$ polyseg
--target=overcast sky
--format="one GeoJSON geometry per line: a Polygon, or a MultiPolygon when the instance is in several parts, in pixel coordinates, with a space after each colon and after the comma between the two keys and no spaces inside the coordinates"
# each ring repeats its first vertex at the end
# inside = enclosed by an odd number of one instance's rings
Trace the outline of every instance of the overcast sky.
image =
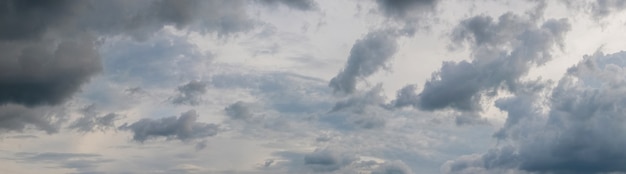
{"type": "Polygon", "coordinates": [[[62,0],[56,1],[0,0],[0,173],[24,174],[47,173],[235,173],[442,174],[626,173],[626,51],[626,1],[614,0],[337,0],[62,0]]]}

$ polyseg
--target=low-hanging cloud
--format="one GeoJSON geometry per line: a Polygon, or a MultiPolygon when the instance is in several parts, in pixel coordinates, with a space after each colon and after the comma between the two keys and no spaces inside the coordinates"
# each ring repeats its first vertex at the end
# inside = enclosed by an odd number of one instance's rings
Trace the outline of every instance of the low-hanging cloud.
{"type": "Polygon", "coordinates": [[[189,141],[206,137],[215,136],[219,131],[219,127],[217,124],[196,122],[199,116],[195,110],[190,110],[183,113],[178,117],[174,116],[156,119],[145,118],[131,124],[126,123],[118,128],[121,130],[133,132],[133,140],[140,142],[144,142],[151,139],[164,138],[167,140],[174,140],[189,141]]]}

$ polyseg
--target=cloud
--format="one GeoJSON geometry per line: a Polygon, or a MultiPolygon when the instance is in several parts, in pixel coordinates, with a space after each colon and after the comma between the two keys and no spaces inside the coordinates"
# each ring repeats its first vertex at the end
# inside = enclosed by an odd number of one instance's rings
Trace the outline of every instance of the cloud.
{"type": "Polygon", "coordinates": [[[609,16],[611,13],[615,13],[620,12],[625,9],[626,9],[626,2],[619,0],[597,0],[592,3],[591,4],[591,12],[593,17],[596,18],[600,18],[609,16]]]}
{"type": "Polygon", "coordinates": [[[385,100],[386,98],[383,94],[382,85],[380,84],[367,91],[356,93],[345,99],[337,102],[327,116],[321,118],[322,120],[334,124],[340,128],[355,128],[370,129],[383,128],[386,123],[385,115],[389,114],[386,108],[385,100]]]}
{"type": "Polygon", "coordinates": [[[415,17],[414,14],[422,15],[426,13],[434,12],[436,7],[440,0],[376,0],[376,2],[381,11],[388,17],[405,19],[415,17]]]}
{"type": "Polygon", "coordinates": [[[304,155],[304,164],[314,170],[314,171],[323,172],[335,171],[354,162],[357,158],[348,154],[335,152],[331,149],[317,149],[312,153],[304,155]]]}
{"type": "Polygon", "coordinates": [[[516,92],[521,77],[527,74],[530,68],[542,65],[552,58],[551,52],[554,47],[563,45],[563,37],[571,27],[566,19],[551,19],[539,25],[528,19],[507,12],[496,20],[491,17],[482,15],[463,20],[453,31],[451,35],[454,46],[461,46],[466,42],[472,50],[472,61],[453,62],[449,61],[444,62],[440,70],[432,74],[432,78],[425,83],[422,92],[416,94],[410,90],[416,87],[407,86],[398,92],[398,99],[395,103],[396,106],[416,106],[420,109],[429,111],[450,108],[461,111],[468,111],[472,112],[482,110],[480,103],[483,95],[491,96],[496,94],[498,90],[502,88],[512,92],[516,92]]]}
{"type": "Polygon", "coordinates": [[[42,130],[48,133],[57,133],[62,123],[63,123],[68,119],[65,113],[65,109],[62,107],[52,107],[44,106],[32,108],[29,108],[22,105],[10,104],[0,105],[0,132],[7,132],[14,131],[21,132],[29,129],[30,128],[34,128],[38,130],[42,130]]]}
{"type": "Polygon", "coordinates": [[[201,71],[209,65],[213,59],[213,55],[209,52],[201,51],[198,45],[191,43],[188,38],[177,36],[166,31],[161,31],[155,36],[140,42],[130,39],[111,40],[106,45],[101,48],[105,68],[104,75],[115,82],[127,84],[131,86],[140,86],[146,89],[157,87],[170,87],[191,79],[201,79],[201,71]]]}
{"type": "Polygon", "coordinates": [[[375,31],[369,33],[361,39],[356,41],[352,48],[344,69],[339,72],[335,77],[331,79],[329,86],[334,89],[335,92],[339,92],[347,94],[351,94],[356,90],[357,80],[360,79],[365,78],[375,73],[385,67],[385,63],[397,52],[396,34],[391,31],[375,31]]]}
{"type": "Polygon", "coordinates": [[[219,132],[219,126],[215,124],[203,123],[196,121],[199,116],[194,109],[183,113],[178,117],[175,116],[162,118],[156,120],[148,118],[145,118],[131,124],[126,123],[118,128],[121,130],[133,132],[133,140],[140,142],[144,142],[147,140],[159,138],[166,138],[166,140],[171,140],[175,139],[183,141],[188,141],[207,137],[214,136],[219,132]]]}
{"type": "Polygon", "coordinates": [[[0,40],[0,50],[3,54],[0,57],[0,104],[14,103],[28,106],[47,105],[57,105],[67,100],[75,93],[79,90],[81,86],[102,69],[100,59],[93,42],[90,38],[77,38],[75,39],[60,39],[56,43],[52,42],[35,40],[7,41],[0,40]]]}
{"type": "Polygon", "coordinates": [[[227,115],[231,117],[230,118],[237,120],[248,120],[252,118],[253,117],[253,113],[252,113],[250,104],[243,102],[239,101],[230,105],[224,109],[227,115]]]}
{"type": "Polygon", "coordinates": [[[115,128],[115,121],[119,120],[122,116],[114,113],[110,113],[100,116],[96,109],[94,104],[87,106],[80,110],[83,116],[75,120],[68,127],[69,129],[73,129],[79,132],[83,132],[84,133],[89,132],[100,131],[104,131],[115,128]]]}
{"type": "Polygon", "coordinates": [[[326,112],[328,108],[332,107],[333,102],[330,89],[325,85],[325,81],[317,78],[290,73],[280,72],[273,72],[269,73],[265,72],[241,73],[227,73],[214,75],[211,80],[211,84],[215,89],[228,90],[245,90],[254,96],[259,97],[259,103],[272,109],[282,113],[287,113],[292,116],[302,116],[301,114],[305,113],[326,112]]]}
{"type": "Polygon", "coordinates": [[[126,35],[141,40],[145,40],[161,29],[165,26],[173,26],[181,30],[197,31],[203,33],[216,33],[221,36],[225,36],[251,29],[254,25],[254,21],[249,18],[245,10],[246,5],[245,1],[235,0],[214,0],[210,1],[192,0],[163,0],[141,1],[132,1],[115,0],[111,1],[89,1],[90,8],[83,18],[79,21],[80,26],[96,32],[100,35],[126,35]]]}
{"type": "Polygon", "coordinates": [[[184,85],[178,87],[177,89],[178,93],[175,97],[171,98],[172,103],[177,104],[178,104],[193,105],[191,106],[198,105],[202,101],[202,97],[201,96],[206,93],[207,89],[206,90],[207,86],[205,82],[197,81],[193,80],[195,81],[191,81],[184,85]]]}
{"type": "Polygon", "coordinates": [[[401,161],[389,161],[391,162],[386,162],[382,164],[371,173],[374,174],[413,174],[413,173],[409,166],[408,166],[404,163],[401,161]]]}
{"type": "Polygon", "coordinates": [[[448,169],[449,173],[461,173],[473,170],[491,171],[496,170],[512,170],[532,173],[597,173],[626,172],[626,168],[622,164],[626,162],[626,154],[620,147],[626,146],[626,136],[623,125],[626,121],[623,117],[626,91],[626,72],[625,51],[612,54],[597,53],[591,56],[586,56],[584,60],[568,70],[568,72],[558,83],[547,100],[549,108],[546,112],[535,112],[537,105],[523,104],[515,104],[516,100],[508,99],[501,102],[501,109],[507,111],[510,117],[504,126],[506,143],[481,155],[476,155],[472,158],[464,157],[449,162],[443,167],[448,169]],[[518,124],[508,124],[514,121],[518,124]]]}
{"type": "Polygon", "coordinates": [[[39,153],[25,152],[15,153],[15,160],[28,163],[43,163],[54,164],[61,168],[73,169],[81,173],[96,173],[98,167],[104,163],[110,162],[113,160],[101,158],[103,157],[99,154],[81,153],[69,153],[49,152],[39,153]]]}
{"type": "Polygon", "coordinates": [[[56,121],[45,115],[36,116],[31,114],[46,114],[40,109],[26,110],[41,106],[58,106],[66,102],[97,74],[103,71],[99,50],[107,40],[119,36],[128,36],[140,41],[145,40],[167,26],[172,26],[180,30],[193,31],[201,33],[215,33],[220,36],[226,36],[250,30],[256,23],[246,15],[246,1],[220,0],[208,1],[186,0],[125,1],[121,0],[105,1],[87,1],[63,0],[59,2],[7,0],[0,2],[0,41],[0,95],[0,113],[16,113],[26,118],[17,118],[13,116],[3,116],[7,123],[1,123],[8,130],[21,131],[27,125],[32,125],[36,128],[41,128],[50,133],[55,131],[56,121]],[[42,123],[47,120],[52,123],[42,123]]]}
{"type": "Polygon", "coordinates": [[[402,34],[406,35],[411,36],[420,28],[428,28],[432,26],[428,24],[426,19],[431,18],[436,18],[436,10],[440,0],[376,0],[377,8],[391,23],[385,25],[393,26],[395,22],[399,22],[398,31],[402,34]]]}
{"type": "Polygon", "coordinates": [[[313,10],[317,9],[317,3],[313,0],[257,0],[262,3],[262,4],[275,6],[281,4],[294,9],[303,10],[313,10]]]}
{"type": "Polygon", "coordinates": [[[72,0],[64,0],[56,2],[37,2],[14,0],[4,0],[0,5],[0,16],[4,16],[0,21],[0,40],[27,40],[40,38],[53,27],[64,24],[69,20],[75,17],[72,14],[78,11],[76,2],[72,0]]]}

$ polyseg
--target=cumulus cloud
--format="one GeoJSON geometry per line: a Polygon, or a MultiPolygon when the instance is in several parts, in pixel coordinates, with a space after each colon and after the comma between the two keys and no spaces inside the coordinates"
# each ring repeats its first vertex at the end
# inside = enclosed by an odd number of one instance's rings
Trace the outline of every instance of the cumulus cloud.
{"type": "Polygon", "coordinates": [[[626,163],[626,154],[620,147],[626,146],[626,137],[623,125],[626,120],[623,116],[625,103],[624,98],[626,81],[624,67],[626,67],[626,53],[620,52],[612,54],[597,53],[591,56],[586,56],[584,60],[575,66],[569,69],[567,74],[561,79],[551,93],[547,112],[534,112],[536,106],[528,104],[512,104],[518,101],[506,100],[500,107],[511,115],[519,116],[508,118],[519,124],[505,124],[506,144],[491,150],[484,154],[465,157],[449,162],[444,167],[450,173],[461,173],[473,170],[491,171],[496,170],[513,170],[522,172],[551,173],[599,173],[626,172],[626,168],[622,164],[626,163]]]}
{"type": "Polygon", "coordinates": [[[191,110],[180,114],[179,118],[175,116],[156,119],[145,118],[131,124],[126,123],[118,128],[121,130],[133,132],[133,140],[140,142],[144,142],[147,140],[159,138],[166,138],[166,140],[173,140],[175,139],[183,141],[188,141],[207,137],[214,136],[219,132],[219,126],[215,124],[196,122],[199,116],[195,110],[191,110]]]}
{"type": "Polygon", "coordinates": [[[331,79],[329,86],[335,90],[335,92],[340,92],[350,94],[356,90],[357,80],[367,77],[377,72],[381,69],[385,67],[385,63],[393,57],[397,50],[396,35],[393,31],[375,31],[369,33],[361,39],[356,41],[352,48],[344,69],[339,72],[335,77],[331,79]]]}
{"type": "Polygon", "coordinates": [[[171,98],[172,103],[176,104],[197,105],[202,101],[202,97],[201,96],[206,93],[207,89],[206,90],[207,86],[205,82],[197,81],[193,80],[195,81],[191,81],[184,85],[178,87],[177,90],[178,94],[175,97],[171,98]]]}
{"type": "Polygon", "coordinates": [[[450,108],[462,111],[478,111],[482,110],[480,102],[484,94],[490,96],[496,94],[499,89],[503,88],[512,92],[516,92],[520,82],[520,78],[527,74],[530,68],[542,65],[552,58],[551,53],[554,47],[563,45],[563,37],[571,27],[566,19],[551,19],[539,25],[536,24],[530,19],[507,12],[496,20],[489,16],[480,15],[464,20],[452,31],[451,38],[455,46],[462,46],[465,42],[472,50],[472,61],[453,62],[449,61],[443,63],[441,69],[433,74],[431,79],[426,82],[421,93],[417,94],[410,91],[416,87],[408,86],[398,92],[398,99],[394,105],[399,106],[407,106],[412,105],[424,110],[435,110],[450,108]]]}

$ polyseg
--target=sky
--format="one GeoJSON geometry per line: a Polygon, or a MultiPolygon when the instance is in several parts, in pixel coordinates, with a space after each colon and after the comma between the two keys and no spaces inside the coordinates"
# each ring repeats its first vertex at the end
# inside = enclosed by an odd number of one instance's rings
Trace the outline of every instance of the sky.
{"type": "Polygon", "coordinates": [[[315,174],[502,174],[613,174],[626,173],[626,50],[626,1],[618,0],[343,0],[56,0],[0,0],[0,173],[28,174],[35,173],[118,174],[147,173],[288,174],[292,173],[315,174]]]}

